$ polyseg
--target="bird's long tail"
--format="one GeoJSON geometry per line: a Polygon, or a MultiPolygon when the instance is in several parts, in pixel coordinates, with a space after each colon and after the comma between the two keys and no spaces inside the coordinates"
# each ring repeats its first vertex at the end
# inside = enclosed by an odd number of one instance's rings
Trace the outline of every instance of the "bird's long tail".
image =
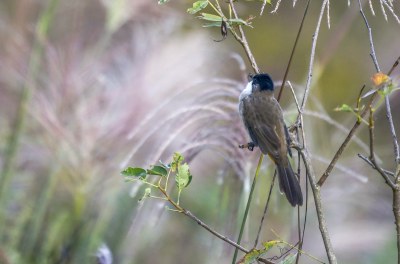
{"type": "Polygon", "coordinates": [[[303,198],[301,188],[298,180],[291,167],[290,163],[287,163],[287,167],[280,164],[277,164],[278,175],[279,179],[280,190],[285,194],[288,200],[292,206],[300,205],[300,207],[303,203],[303,198]]]}

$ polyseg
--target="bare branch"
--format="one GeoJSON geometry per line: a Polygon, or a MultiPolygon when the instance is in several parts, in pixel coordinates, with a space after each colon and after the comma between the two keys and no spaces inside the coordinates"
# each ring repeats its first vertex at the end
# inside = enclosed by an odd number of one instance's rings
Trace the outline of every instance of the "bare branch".
{"type": "Polygon", "coordinates": [[[400,263],[400,190],[396,189],[398,190],[393,190],[393,213],[394,213],[396,229],[397,245],[398,253],[397,251],[398,257],[398,262],[396,263],[400,263]]]}
{"type": "MultiPolygon", "coordinates": [[[[251,251],[245,248],[231,240],[227,237],[217,232],[210,227],[202,221],[192,213],[184,208],[174,201],[173,201],[164,188],[159,185],[158,184],[157,188],[165,197],[166,200],[175,208],[177,212],[181,213],[187,216],[193,220],[199,225],[208,231],[212,234],[217,237],[245,253],[250,253],[251,251]]],[[[274,263],[268,260],[262,258],[258,258],[258,261],[268,264],[274,264],[274,263]]]]}
{"type": "Polygon", "coordinates": [[[211,228],[206,224],[190,212],[190,211],[183,209],[182,213],[187,216],[193,220],[199,225],[208,231],[212,234],[224,241],[228,243],[238,249],[245,253],[249,253],[250,252],[249,250],[242,247],[241,245],[237,244],[233,241],[228,238],[227,237],[220,234],[211,228]]]}
{"type": "Polygon", "coordinates": [[[260,16],[262,16],[266,5],[267,4],[267,0],[264,0],[263,3],[262,8],[261,6],[260,16]]]}
{"type": "MultiPolygon", "coordinates": [[[[259,73],[260,72],[254,57],[251,51],[246,37],[244,33],[244,31],[241,25],[240,26],[239,24],[238,29],[239,27],[240,37],[232,30],[231,31],[234,35],[237,41],[242,45],[251,64],[253,69],[256,73],[259,73]]],[[[233,0],[229,0],[229,3],[230,5],[235,18],[237,19],[239,18],[237,14],[233,0]]]]}
{"type": "Polygon", "coordinates": [[[388,95],[385,96],[386,116],[388,121],[393,141],[394,150],[395,160],[398,167],[400,164],[400,152],[399,145],[395,129],[392,114],[391,112],[390,99],[388,95]]]}
{"type": "Polygon", "coordinates": [[[380,72],[380,68],[377,60],[375,51],[374,44],[373,40],[371,27],[370,27],[365,15],[362,8],[361,1],[362,0],[358,0],[360,11],[367,28],[369,36],[369,40],[371,52],[370,54],[374,63],[375,67],[377,72],[380,72]]]}
{"type": "MultiPolygon", "coordinates": [[[[362,154],[358,154],[358,157],[365,161],[368,164],[374,169],[376,169],[374,164],[370,161],[368,157],[363,156],[362,154]]],[[[394,177],[395,173],[392,172],[388,170],[382,169],[386,174],[391,176],[394,177]]]]}
{"type": "Polygon", "coordinates": [[[312,76],[314,65],[315,52],[321,23],[326,6],[329,0],[324,0],[322,4],[319,17],[315,31],[313,35],[311,52],[309,65],[308,76],[306,84],[306,86],[303,99],[301,106],[301,112],[304,110],[309,94],[311,86],[312,76]]]}
{"type": "Polygon", "coordinates": [[[276,13],[279,8],[281,1],[282,0],[278,0],[273,11],[270,12],[272,13],[276,13]]]}
{"type": "Polygon", "coordinates": [[[394,190],[396,189],[400,189],[389,177],[376,162],[375,158],[374,147],[374,125],[373,110],[371,106],[370,107],[369,126],[370,147],[370,155],[369,159],[374,166],[375,170],[377,170],[381,175],[384,179],[387,184],[394,190]]]}
{"type": "Polygon", "coordinates": [[[390,76],[396,67],[399,65],[400,61],[400,56],[399,56],[392,66],[387,75],[390,76]]]}
{"type": "Polygon", "coordinates": [[[281,97],[285,83],[287,79],[288,74],[290,67],[297,45],[304,23],[309,7],[311,0],[308,0],[303,16],[295,41],[291,53],[287,67],[282,81],[281,88],[278,95],[277,100],[279,101],[281,97]]]}
{"type": "Polygon", "coordinates": [[[324,215],[322,206],[320,188],[317,183],[315,173],[312,168],[311,164],[311,160],[308,153],[306,149],[302,149],[298,147],[295,147],[298,151],[302,157],[306,169],[306,173],[310,181],[310,185],[313,192],[314,200],[316,208],[317,216],[319,224],[319,228],[322,236],[326,252],[328,257],[329,263],[337,264],[336,256],[335,256],[327,227],[326,221],[324,215]]]}

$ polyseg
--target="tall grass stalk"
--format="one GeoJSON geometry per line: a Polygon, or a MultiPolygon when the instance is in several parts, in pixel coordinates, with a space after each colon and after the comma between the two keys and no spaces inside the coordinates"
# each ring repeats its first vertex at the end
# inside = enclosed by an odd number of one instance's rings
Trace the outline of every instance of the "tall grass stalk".
{"type": "MultiPolygon", "coordinates": [[[[40,70],[40,65],[43,52],[43,41],[47,36],[53,17],[56,8],[59,0],[49,0],[47,7],[41,15],[36,26],[36,35],[30,57],[28,69],[26,78],[22,87],[18,109],[13,129],[11,130],[4,160],[4,165],[1,172],[0,183],[0,208],[5,208],[8,200],[8,190],[10,190],[10,183],[12,178],[18,152],[20,140],[23,133],[26,120],[28,106],[34,90],[36,79],[40,70]]],[[[5,214],[6,210],[0,210],[0,240],[4,240],[4,224],[6,216],[5,214]]]]}

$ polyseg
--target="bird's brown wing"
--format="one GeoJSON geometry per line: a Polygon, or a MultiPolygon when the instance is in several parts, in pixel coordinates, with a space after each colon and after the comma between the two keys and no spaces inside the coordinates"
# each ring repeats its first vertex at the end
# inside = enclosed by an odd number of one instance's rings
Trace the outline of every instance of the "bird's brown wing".
{"type": "Polygon", "coordinates": [[[286,138],[285,134],[281,108],[276,100],[272,98],[267,100],[254,97],[249,100],[246,100],[241,103],[239,107],[242,114],[245,125],[249,132],[249,134],[254,143],[260,147],[261,151],[265,154],[269,154],[275,161],[280,159],[283,153],[282,146],[286,147],[286,138]],[[253,111],[250,109],[267,109],[270,111],[253,111]],[[282,143],[280,137],[283,141],[282,143]]]}
{"type": "Polygon", "coordinates": [[[274,161],[280,160],[280,141],[277,133],[276,132],[276,126],[272,126],[269,124],[258,124],[258,125],[254,127],[255,134],[257,139],[260,150],[265,154],[269,154],[274,161]]]}

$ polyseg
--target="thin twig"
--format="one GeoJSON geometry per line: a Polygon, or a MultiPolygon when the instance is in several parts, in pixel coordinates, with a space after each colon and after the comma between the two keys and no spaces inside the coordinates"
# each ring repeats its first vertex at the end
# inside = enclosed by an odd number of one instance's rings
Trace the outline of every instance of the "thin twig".
{"type": "Polygon", "coordinates": [[[377,72],[380,72],[380,68],[376,56],[373,39],[372,35],[372,31],[370,26],[364,13],[362,7],[361,0],[358,0],[360,12],[362,16],[368,31],[370,47],[371,51],[370,56],[371,54],[371,56],[377,72]]]}
{"type": "Polygon", "coordinates": [[[368,105],[360,114],[352,128],[349,132],[347,136],[335,154],[332,160],[325,171],[322,175],[318,182],[318,185],[321,186],[323,185],[335,166],[338,160],[354,135],[361,124],[362,122],[361,123],[362,118],[366,115],[368,111],[368,107],[372,104],[374,100],[378,93],[374,93],[371,97],[368,105]]]}
{"type": "Polygon", "coordinates": [[[285,83],[287,79],[288,74],[293,58],[302,30],[305,19],[308,11],[311,0],[308,0],[306,6],[300,26],[292,49],[288,64],[286,68],[284,76],[282,81],[281,88],[278,95],[277,100],[279,101],[281,97],[285,83]]]}
{"type": "Polygon", "coordinates": [[[263,3],[262,8],[261,6],[260,16],[262,16],[266,5],[267,4],[267,0],[264,0],[263,3]]]}
{"type": "Polygon", "coordinates": [[[388,71],[387,75],[390,76],[398,65],[399,65],[400,61],[400,56],[399,56],[392,66],[390,70],[388,71]]]}
{"type": "MultiPolygon", "coordinates": [[[[238,25],[239,30],[240,34],[240,38],[232,29],[231,31],[234,35],[236,39],[243,47],[247,56],[250,61],[252,67],[256,74],[260,72],[254,57],[251,51],[246,37],[244,33],[244,31],[241,25],[238,25]]],[[[238,15],[234,5],[233,0],[229,0],[229,3],[230,5],[235,18],[235,19],[239,19],[238,15]]]]}
{"type": "MultiPolygon", "coordinates": [[[[261,153],[258,163],[253,180],[251,187],[245,210],[243,217],[239,234],[237,241],[237,244],[240,244],[242,237],[249,210],[252,199],[252,198],[256,184],[261,166],[263,159],[264,155],[261,153]]],[[[236,249],[232,260],[232,264],[235,264],[236,262],[238,251],[237,247],[236,249]]]]}
{"type": "Polygon", "coordinates": [[[400,164],[400,150],[398,141],[394,125],[392,114],[391,110],[390,101],[389,95],[385,95],[385,96],[386,116],[389,123],[390,130],[392,137],[394,149],[395,161],[398,167],[400,164]]]}
{"type": "Polygon", "coordinates": [[[182,213],[187,216],[193,220],[199,225],[208,231],[212,234],[224,241],[235,247],[236,249],[240,250],[245,253],[249,253],[251,251],[247,249],[246,249],[240,245],[231,240],[225,236],[222,235],[217,232],[211,228],[192,213],[189,211],[184,209],[181,213],[182,213]]]}
{"type": "MultiPolygon", "coordinates": [[[[374,164],[370,161],[368,157],[364,156],[363,155],[359,153],[357,156],[363,160],[368,164],[374,169],[376,169],[374,164]]],[[[386,174],[391,176],[394,177],[395,173],[392,172],[388,170],[386,170],[382,168],[382,172],[383,170],[386,174]]]]}
{"type": "Polygon", "coordinates": [[[301,106],[301,112],[304,110],[309,94],[311,86],[312,76],[314,66],[314,62],[316,47],[317,42],[321,23],[325,9],[326,5],[329,0],[324,0],[322,4],[317,24],[315,31],[313,35],[312,42],[311,52],[309,65],[308,76],[305,90],[304,95],[301,106]]]}
{"type": "Polygon", "coordinates": [[[369,127],[369,131],[370,149],[370,155],[369,159],[374,166],[375,168],[384,179],[387,184],[394,190],[396,189],[400,189],[389,177],[376,162],[375,158],[374,143],[374,122],[373,113],[374,111],[370,105],[369,127]]]}
{"type": "Polygon", "coordinates": [[[329,234],[327,227],[326,221],[324,216],[323,211],[321,200],[320,186],[317,185],[315,174],[312,168],[311,164],[311,160],[307,151],[307,149],[302,149],[296,146],[296,148],[302,157],[306,169],[306,173],[310,181],[310,185],[313,192],[319,226],[322,237],[327,255],[330,264],[336,264],[337,260],[335,255],[333,249],[329,234]]]}
{"type": "Polygon", "coordinates": [[[165,197],[165,198],[177,211],[178,212],[183,214],[187,216],[193,220],[199,225],[217,237],[245,253],[249,253],[251,251],[247,249],[246,249],[240,245],[231,240],[227,237],[217,232],[210,227],[202,221],[192,213],[181,206],[170,198],[165,189],[158,185],[157,188],[165,197]]]}
{"type": "Polygon", "coordinates": [[[270,187],[266,204],[264,210],[263,215],[260,222],[259,228],[258,230],[256,240],[255,238],[254,248],[256,248],[258,244],[259,240],[259,238],[264,221],[265,217],[266,217],[270,200],[274,184],[276,177],[277,172],[275,169],[274,175],[272,181],[270,185],[270,187]]]}
{"type": "MultiPolygon", "coordinates": [[[[296,264],[298,263],[301,255],[301,253],[304,237],[306,224],[308,208],[308,179],[306,175],[306,188],[305,209],[303,231],[301,236],[300,219],[298,216],[299,238],[299,250],[300,250],[297,256],[296,257],[296,264]]],[[[290,81],[287,81],[288,85],[292,93],[298,112],[300,114],[300,126],[302,129],[303,125],[303,117],[300,113],[300,106],[298,102],[297,98],[292,85],[290,81]]],[[[301,165],[300,167],[301,159],[300,155],[298,155],[298,175],[301,175],[300,171],[301,165]]],[[[296,131],[297,139],[298,143],[300,140],[300,135],[298,132],[299,127],[295,127],[296,131]]],[[[304,147],[306,145],[305,140],[305,136],[304,131],[305,130],[301,129],[302,133],[304,147]]],[[[300,211],[300,207],[298,207],[298,214],[300,217],[300,211]]]]}
{"type": "Polygon", "coordinates": [[[282,0],[278,0],[275,6],[274,10],[271,11],[271,13],[276,13],[279,8],[281,1],[282,0]]]}
{"type": "Polygon", "coordinates": [[[397,245],[398,253],[397,251],[398,258],[398,262],[396,263],[400,264],[400,190],[398,189],[393,189],[393,211],[395,219],[396,231],[397,245]]]}

